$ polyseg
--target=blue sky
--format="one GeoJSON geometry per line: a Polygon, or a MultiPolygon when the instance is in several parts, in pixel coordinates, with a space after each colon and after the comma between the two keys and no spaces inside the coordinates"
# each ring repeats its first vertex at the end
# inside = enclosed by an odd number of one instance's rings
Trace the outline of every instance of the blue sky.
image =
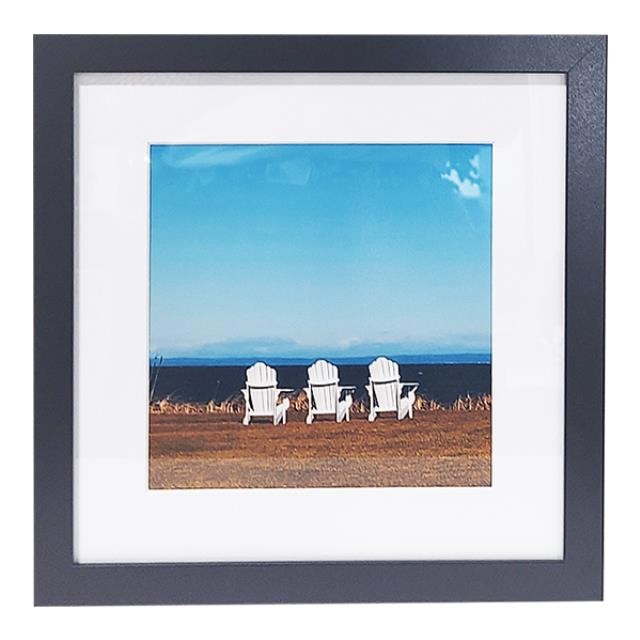
{"type": "Polygon", "coordinates": [[[491,145],[154,145],[151,149],[151,352],[171,357],[345,357],[383,354],[488,353],[490,349],[491,299],[491,145]]]}

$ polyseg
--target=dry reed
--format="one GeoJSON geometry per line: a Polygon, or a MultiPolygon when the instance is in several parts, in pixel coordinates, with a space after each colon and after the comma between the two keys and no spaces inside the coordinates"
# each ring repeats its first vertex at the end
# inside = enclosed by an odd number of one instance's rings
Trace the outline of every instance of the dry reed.
{"type": "MultiPolygon", "coordinates": [[[[211,400],[207,403],[172,401],[168,397],[158,401],[150,403],[150,412],[156,414],[239,414],[244,413],[245,402],[242,394],[238,393],[231,396],[220,402],[211,400]]],[[[443,403],[418,393],[414,405],[414,411],[418,412],[433,411],[451,411],[455,412],[476,411],[491,411],[491,395],[486,394],[458,396],[453,402],[443,403]]],[[[295,412],[306,412],[308,408],[308,399],[304,391],[300,391],[294,394],[288,394],[291,410],[295,412]]],[[[350,412],[355,415],[366,415],[369,410],[368,402],[364,397],[355,398],[350,412]]]]}

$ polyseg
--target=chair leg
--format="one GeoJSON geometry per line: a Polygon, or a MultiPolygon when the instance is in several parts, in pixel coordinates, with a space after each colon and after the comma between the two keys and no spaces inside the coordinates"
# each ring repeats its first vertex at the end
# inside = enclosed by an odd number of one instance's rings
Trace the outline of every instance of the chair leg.
{"type": "Polygon", "coordinates": [[[250,418],[249,414],[245,414],[245,415],[242,421],[243,425],[247,426],[248,424],[249,426],[250,418]]]}
{"type": "Polygon", "coordinates": [[[274,425],[277,425],[282,420],[283,425],[286,424],[286,413],[290,405],[289,400],[285,398],[280,404],[276,406],[274,417],[274,425]]]}
{"type": "Polygon", "coordinates": [[[349,423],[350,415],[350,408],[353,402],[352,396],[348,394],[343,401],[337,401],[336,418],[336,422],[340,422],[345,420],[349,423]]]}
{"type": "Polygon", "coordinates": [[[373,383],[371,383],[365,387],[367,391],[369,399],[369,407],[370,407],[368,419],[369,422],[373,422],[376,416],[374,407],[375,403],[374,402],[373,383]]]}

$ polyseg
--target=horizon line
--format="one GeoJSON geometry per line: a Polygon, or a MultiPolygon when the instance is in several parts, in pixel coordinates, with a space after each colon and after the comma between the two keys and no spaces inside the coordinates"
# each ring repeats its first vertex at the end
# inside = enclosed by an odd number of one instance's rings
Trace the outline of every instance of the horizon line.
{"type": "Polygon", "coordinates": [[[286,364],[303,364],[312,362],[316,360],[326,360],[335,362],[339,364],[361,364],[370,362],[379,357],[386,357],[397,360],[401,364],[491,364],[491,352],[454,352],[453,353],[429,354],[388,354],[345,356],[281,356],[265,355],[247,356],[243,355],[235,356],[163,356],[159,354],[149,356],[150,364],[161,358],[164,364],[174,363],[191,364],[208,363],[232,366],[258,362],[286,364]]]}

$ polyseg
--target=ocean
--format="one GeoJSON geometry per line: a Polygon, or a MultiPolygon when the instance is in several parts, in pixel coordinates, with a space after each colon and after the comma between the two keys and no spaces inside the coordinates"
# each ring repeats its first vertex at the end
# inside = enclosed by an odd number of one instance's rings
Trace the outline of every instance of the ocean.
{"type": "MultiPolygon", "coordinates": [[[[218,402],[237,394],[245,385],[245,372],[248,365],[190,364],[170,360],[164,362],[157,372],[153,402],[166,398],[176,402],[206,403],[212,400],[218,402]]],[[[404,362],[398,358],[402,380],[406,382],[420,382],[419,394],[442,403],[450,403],[460,396],[491,394],[491,366],[489,362],[458,363],[404,362]]],[[[356,386],[355,399],[366,397],[364,386],[368,383],[368,364],[371,359],[361,364],[341,364],[338,358],[332,361],[339,366],[341,384],[356,386]]],[[[308,361],[303,364],[279,364],[271,359],[269,363],[277,369],[279,386],[300,390],[306,385],[308,361]]],[[[151,369],[152,381],[155,374],[151,369]]]]}

